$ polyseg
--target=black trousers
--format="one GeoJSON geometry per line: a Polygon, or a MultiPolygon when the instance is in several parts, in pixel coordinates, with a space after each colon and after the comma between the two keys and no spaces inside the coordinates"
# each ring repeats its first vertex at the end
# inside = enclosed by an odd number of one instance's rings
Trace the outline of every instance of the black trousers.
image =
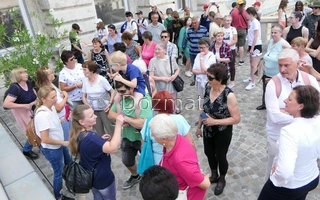
{"type": "Polygon", "coordinates": [[[258,198],[258,200],[305,200],[308,193],[310,191],[316,188],[318,184],[319,180],[319,175],[317,178],[312,181],[308,184],[299,188],[294,189],[290,189],[282,187],[278,187],[274,186],[274,185],[270,179],[266,182],[258,198]]]}
{"type": "Polygon", "coordinates": [[[227,154],[228,150],[232,137],[232,131],[233,127],[232,126],[228,126],[225,130],[217,132],[214,136],[210,138],[208,137],[203,137],[205,155],[207,156],[209,164],[211,170],[216,170],[219,166],[219,172],[220,176],[222,175],[226,175],[228,168],[227,154]]]}

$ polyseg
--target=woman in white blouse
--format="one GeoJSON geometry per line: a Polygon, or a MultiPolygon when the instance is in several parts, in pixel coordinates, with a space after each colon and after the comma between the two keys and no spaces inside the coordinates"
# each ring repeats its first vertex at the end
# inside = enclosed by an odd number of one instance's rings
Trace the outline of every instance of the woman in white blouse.
{"type": "Polygon", "coordinates": [[[107,79],[96,73],[99,68],[95,62],[91,61],[86,61],[82,66],[83,68],[83,72],[86,78],[83,80],[82,95],[82,99],[83,103],[90,106],[94,110],[94,114],[97,116],[96,123],[94,126],[94,128],[99,135],[101,136],[107,133],[112,136],[114,131],[112,124],[111,126],[111,121],[108,117],[108,112],[111,106],[115,96],[115,92],[110,85],[107,79]]]}
{"type": "Polygon", "coordinates": [[[286,112],[294,117],[293,123],[282,128],[279,140],[278,139],[279,151],[278,155],[274,160],[272,171],[269,179],[264,186],[259,196],[258,200],[280,200],[287,199],[304,200],[309,192],[317,187],[319,180],[319,172],[317,160],[320,156],[320,136],[319,132],[320,126],[320,119],[318,115],[319,111],[319,92],[312,86],[296,86],[285,101],[285,112],[286,112]]]}

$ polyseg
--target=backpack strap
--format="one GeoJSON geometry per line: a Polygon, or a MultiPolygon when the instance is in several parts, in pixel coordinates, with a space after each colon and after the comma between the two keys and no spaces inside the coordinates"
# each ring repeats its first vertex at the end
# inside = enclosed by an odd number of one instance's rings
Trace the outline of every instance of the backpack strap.
{"type": "Polygon", "coordinates": [[[311,85],[310,78],[309,80],[309,75],[305,72],[304,71],[300,71],[300,73],[304,82],[305,85],[311,85]]]}
{"type": "Polygon", "coordinates": [[[276,90],[276,95],[278,99],[280,95],[282,90],[282,86],[280,80],[280,78],[276,75],[272,77],[272,79],[274,82],[276,90]]]}

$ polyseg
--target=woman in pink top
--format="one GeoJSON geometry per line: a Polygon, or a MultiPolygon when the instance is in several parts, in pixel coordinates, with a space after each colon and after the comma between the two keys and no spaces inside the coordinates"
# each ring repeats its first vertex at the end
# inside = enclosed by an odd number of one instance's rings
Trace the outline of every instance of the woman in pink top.
{"type": "Polygon", "coordinates": [[[175,120],[172,120],[172,118],[166,114],[159,114],[154,116],[149,123],[149,126],[151,130],[151,135],[153,136],[157,143],[163,145],[163,156],[161,161],[159,165],[164,167],[168,169],[176,176],[179,186],[179,195],[178,199],[185,195],[188,200],[203,200],[205,196],[206,189],[210,187],[209,174],[203,175],[200,169],[196,152],[191,143],[186,138],[182,136],[177,134],[178,130],[175,120]]]}
{"type": "Polygon", "coordinates": [[[154,57],[154,51],[156,43],[152,41],[152,36],[151,32],[147,31],[146,31],[141,35],[143,36],[144,44],[142,46],[142,58],[145,62],[148,68],[149,63],[152,58],[154,57]]]}

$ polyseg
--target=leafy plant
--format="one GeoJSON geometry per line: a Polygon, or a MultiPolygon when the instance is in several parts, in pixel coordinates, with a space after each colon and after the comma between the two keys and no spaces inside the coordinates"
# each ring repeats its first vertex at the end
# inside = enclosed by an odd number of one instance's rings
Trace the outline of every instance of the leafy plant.
{"type": "MultiPolygon", "coordinates": [[[[42,32],[39,32],[32,36],[25,27],[20,16],[19,10],[11,9],[10,8],[9,13],[12,26],[14,32],[8,33],[4,24],[0,24],[0,49],[4,49],[4,55],[0,59],[0,73],[5,75],[6,87],[11,83],[10,79],[8,75],[12,69],[19,67],[26,68],[31,81],[35,81],[35,75],[37,68],[48,65],[48,63],[63,47],[61,40],[67,36],[67,30],[60,32],[59,30],[64,21],[62,20],[55,19],[52,15],[50,11],[45,14],[44,20],[47,24],[51,24],[43,28],[42,32]],[[11,47],[7,46],[11,45],[11,47]]],[[[58,58],[55,64],[55,72],[60,71],[64,65],[58,58]]],[[[32,17],[41,18],[37,15],[33,14],[32,17]]]]}

